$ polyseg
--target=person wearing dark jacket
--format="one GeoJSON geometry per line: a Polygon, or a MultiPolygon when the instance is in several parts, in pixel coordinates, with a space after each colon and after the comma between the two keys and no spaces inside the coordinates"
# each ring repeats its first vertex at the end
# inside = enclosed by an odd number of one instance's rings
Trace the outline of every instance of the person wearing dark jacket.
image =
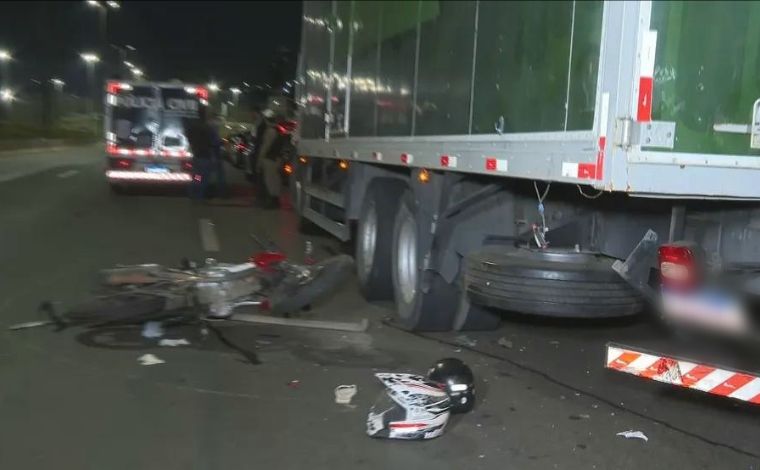
{"type": "Polygon", "coordinates": [[[279,207],[279,198],[282,184],[279,171],[281,155],[279,155],[278,134],[273,121],[274,114],[271,109],[266,109],[262,114],[264,118],[257,131],[257,139],[255,153],[253,160],[256,166],[257,181],[256,198],[259,205],[268,208],[274,208],[279,207]]]}
{"type": "Polygon", "coordinates": [[[220,141],[217,133],[208,122],[207,115],[205,106],[199,109],[199,116],[197,120],[192,120],[185,130],[186,134],[192,154],[193,172],[193,180],[190,186],[190,197],[195,200],[199,200],[207,196],[208,185],[214,173],[218,172],[217,165],[220,141]]]}

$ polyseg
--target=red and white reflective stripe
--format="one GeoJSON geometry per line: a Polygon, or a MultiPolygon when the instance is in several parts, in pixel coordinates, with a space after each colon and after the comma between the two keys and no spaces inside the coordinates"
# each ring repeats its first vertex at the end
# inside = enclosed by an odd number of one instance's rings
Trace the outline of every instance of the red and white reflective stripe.
{"type": "Polygon", "coordinates": [[[508,161],[505,159],[499,159],[491,157],[486,157],[485,164],[485,168],[487,171],[491,171],[508,172],[508,161]]]}
{"type": "Polygon", "coordinates": [[[403,153],[400,156],[400,158],[401,162],[408,165],[408,164],[412,164],[413,160],[413,154],[403,153]]]}
{"type": "Polygon", "coordinates": [[[176,182],[188,182],[192,180],[192,176],[188,173],[155,173],[132,171],[107,170],[106,173],[106,177],[110,179],[141,181],[153,181],[176,182]]]}
{"type": "MultiPolygon", "coordinates": [[[[597,163],[586,163],[562,162],[561,175],[564,177],[583,179],[596,179],[597,170],[597,163]]],[[[597,162],[599,159],[599,155],[597,155],[597,162]]]]}
{"type": "Polygon", "coordinates": [[[423,429],[431,425],[429,423],[401,422],[389,422],[389,428],[394,429],[399,429],[413,431],[419,429],[423,429]]]}
{"type": "Polygon", "coordinates": [[[653,30],[643,31],[640,60],[639,84],[637,110],[637,121],[642,122],[649,122],[652,118],[652,107],[655,61],[657,37],[657,31],[653,30]]]}
{"type": "Polygon", "coordinates": [[[720,368],[713,366],[686,361],[644,352],[625,347],[608,345],[606,367],[615,370],[644,378],[682,387],[701,391],[715,395],[727,397],[760,405],[760,379],[757,375],[720,368]]]}
{"type": "Polygon", "coordinates": [[[606,149],[606,137],[608,124],[609,108],[609,93],[604,91],[601,96],[599,119],[599,138],[598,136],[596,159],[594,163],[562,162],[561,175],[565,177],[581,179],[589,179],[602,180],[604,175],[604,164],[606,149]]]}
{"type": "Polygon", "coordinates": [[[442,167],[451,168],[456,168],[458,163],[457,158],[456,156],[446,155],[441,155],[440,158],[440,164],[442,167]]]}

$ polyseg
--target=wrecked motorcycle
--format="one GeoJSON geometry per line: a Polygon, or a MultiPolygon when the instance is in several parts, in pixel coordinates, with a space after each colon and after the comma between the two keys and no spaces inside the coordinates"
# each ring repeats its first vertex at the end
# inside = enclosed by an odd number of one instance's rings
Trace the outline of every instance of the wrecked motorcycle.
{"type": "Polygon", "coordinates": [[[307,307],[329,294],[348,277],[353,261],[349,256],[341,255],[311,264],[299,264],[291,262],[280,251],[264,251],[251,256],[247,262],[236,264],[222,263],[210,258],[199,265],[185,260],[178,269],[155,264],[123,265],[101,271],[102,290],[95,297],[71,308],[63,314],[56,313],[50,305],[43,307],[53,324],[61,328],[71,326],[99,327],[120,325],[141,324],[150,321],[160,321],[168,324],[198,321],[227,320],[255,323],[278,324],[353,331],[364,331],[366,323],[324,322],[284,318],[307,307]],[[237,314],[236,309],[242,306],[255,306],[268,311],[268,315],[237,314]]]}

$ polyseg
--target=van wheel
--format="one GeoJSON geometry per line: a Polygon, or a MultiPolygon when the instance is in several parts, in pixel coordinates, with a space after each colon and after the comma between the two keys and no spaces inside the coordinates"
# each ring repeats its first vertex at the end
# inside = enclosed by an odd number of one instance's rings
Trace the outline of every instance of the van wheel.
{"type": "Polygon", "coordinates": [[[426,273],[422,269],[422,259],[424,255],[419,248],[419,239],[418,234],[422,233],[418,223],[417,208],[411,191],[407,190],[402,197],[395,219],[394,228],[392,258],[392,273],[397,319],[402,327],[409,330],[428,331],[447,331],[451,329],[454,315],[459,298],[460,290],[449,284],[437,273],[430,271],[426,273]]]}
{"type": "Polygon", "coordinates": [[[372,184],[365,195],[358,220],[355,241],[355,248],[357,275],[361,291],[366,300],[389,300],[393,298],[393,285],[391,273],[391,260],[393,245],[393,238],[394,220],[399,203],[398,199],[392,197],[393,190],[389,191],[387,185],[401,186],[389,182],[383,185],[385,190],[380,192],[380,185],[376,183],[372,184]]]}

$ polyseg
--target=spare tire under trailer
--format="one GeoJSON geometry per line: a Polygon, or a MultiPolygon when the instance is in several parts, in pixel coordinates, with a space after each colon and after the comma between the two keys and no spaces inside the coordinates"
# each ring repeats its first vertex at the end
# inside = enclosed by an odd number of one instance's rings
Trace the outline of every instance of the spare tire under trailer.
{"type": "Polygon", "coordinates": [[[644,307],[644,299],[612,269],[613,258],[590,252],[580,252],[570,249],[534,249],[510,247],[488,247],[466,256],[464,265],[466,293],[473,304],[508,311],[540,316],[572,318],[605,318],[631,316],[640,313],[644,307]]]}

